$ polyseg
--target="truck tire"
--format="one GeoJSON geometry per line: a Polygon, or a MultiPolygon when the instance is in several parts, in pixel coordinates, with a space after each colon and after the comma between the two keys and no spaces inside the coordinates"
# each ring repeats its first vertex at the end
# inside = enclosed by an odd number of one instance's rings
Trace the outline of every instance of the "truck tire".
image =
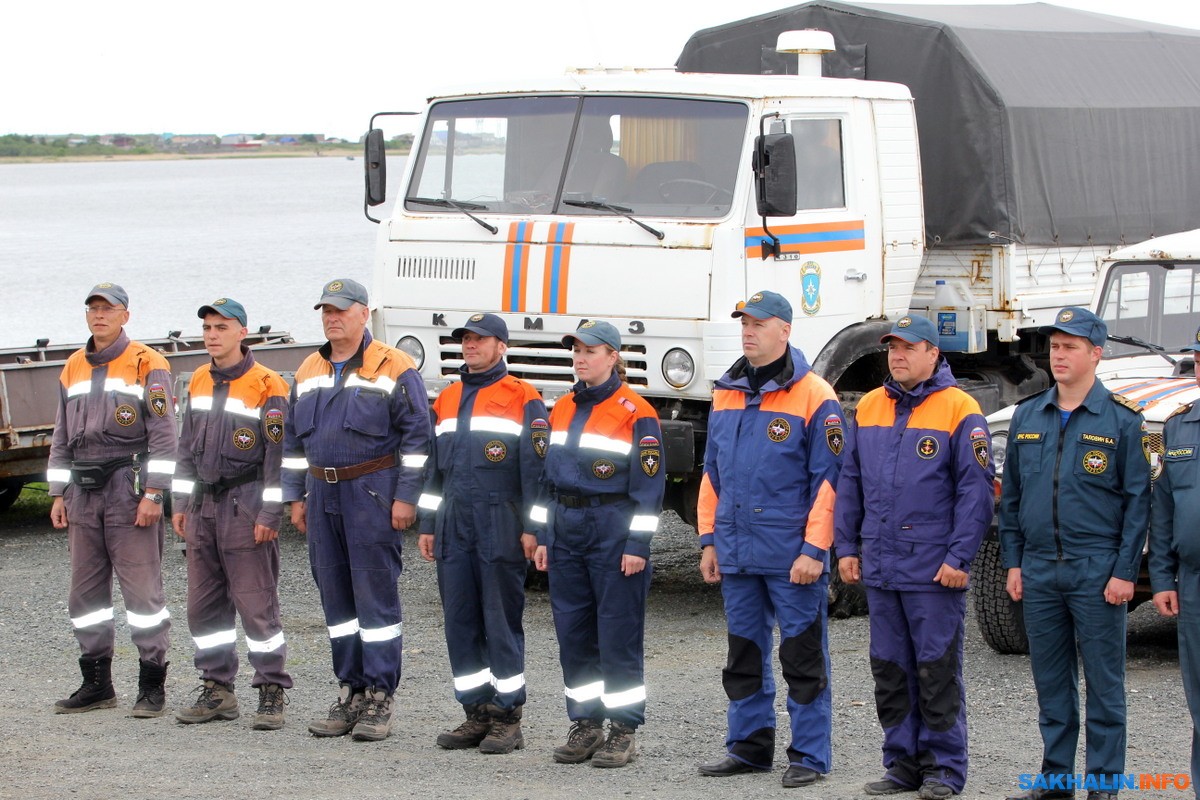
{"type": "Polygon", "coordinates": [[[0,478],[0,512],[7,511],[16,501],[19,497],[25,482],[24,478],[20,477],[10,477],[8,478],[0,478]]]}
{"type": "Polygon", "coordinates": [[[1028,654],[1029,645],[1023,619],[1022,605],[1011,600],[1006,591],[1006,580],[1007,572],[1002,565],[998,540],[990,535],[981,545],[972,568],[972,589],[977,622],[984,640],[995,651],[1002,654],[1028,654]]]}

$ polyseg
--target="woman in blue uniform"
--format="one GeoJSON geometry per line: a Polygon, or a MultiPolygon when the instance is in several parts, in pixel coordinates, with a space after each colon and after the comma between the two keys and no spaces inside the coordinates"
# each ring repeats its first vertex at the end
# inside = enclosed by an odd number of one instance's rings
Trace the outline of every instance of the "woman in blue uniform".
{"type": "Polygon", "coordinates": [[[549,417],[549,438],[542,495],[534,512],[543,524],[535,557],[537,568],[549,571],[551,601],[564,677],[567,712],[573,723],[566,743],[554,749],[555,761],[578,764],[590,758],[596,767],[622,767],[635,756],[634,732],[644,721],[646,691],[643,678],[645,605],[651,578],[650,541],[657,527],[665,487],[660,426],[654,409],[627,385],[620,356],[621,336],[612,324],[594,320],[583,323],[576,332],[563,338],[563,345],[572,349],[574,370],[579,379],[570,394],[557,401],[549,417]],[[611,723],[606,738],[602,726],[605,718],[611,723]]]}

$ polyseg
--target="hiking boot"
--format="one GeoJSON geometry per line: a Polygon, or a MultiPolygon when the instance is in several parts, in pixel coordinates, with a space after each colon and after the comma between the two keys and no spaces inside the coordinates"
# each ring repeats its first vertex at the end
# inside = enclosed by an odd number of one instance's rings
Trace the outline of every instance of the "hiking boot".
{"type": "Polygon", "coordinates": [[[185,724],[199,724],[217,719],[224,720],[235,720],[239,715],[238,702],[232,686],[212,680],[204,680],[195,691],[197,696],[191,707],[178,710],[174,718],[179,722],[185,724]]]}
{"type": "Polygon", "coordinates": [[[518,706],[511,710],[506,711],[494,706],[487,706],[492,722],[490,730],[479,745],[480,752],[487,754],[508,754],[517,749],[523,748],[524,742],[523,735],[521,730],[522,706],[518,706]]]}
{"type": "Polygon", "coordinates": [[[886,776],[882,779],[865,784],[864,790],[867,795],[878,796],[912,792],[916,789],[905,786],[886,776]]]}
{"type": "Polygon", "coordinates": [[[252,726],[253,730],[278,730],[284,726],[284,708],[289,702],[283,686],[276,684],[264,684],[259,687],[259,705],[252,726]]]}
{"type": "Polygon", "coordinates": [[[309,732],[315,736],[322,737],[337,737],[349,733],[356,723],[362,713],[365,703],[365,697],[362,690],[356,690],[347,683],[341,683],[337,700],[331,705],[326,719],[314,721],[308,728],[309,732]]]}
{"type": "Polygon", "coordinates": [[[608,736],[602,747],[596,751],[592,759],[592,767],[615,768],[622,767],[634,759],[636,754],[635,737],[636,728],[613,721],[610,723],[608,736]]]}
{"type": "Polygon", "coordinates": [[[445,749],[470,749],[479,746],[491,729],[492,722],[487,710],[488,706],[478,705],[465,705],[464,709],[466,713],[466,720],[453,730],[440,733],[436,740],[437,745],[445,749]]]}
{"type": "Polygon", "coordinates": [[[81,686],[66,699],[56,701],[54,708],[55,714],[80,713],[98,709],[111,708],[117,706],[116,695],[111,680],[111,658],[94,659],[80,657],[79,664],[83,680],[81,686]]]}
{"type": "Polygon", "coordinates": [[[359,741],[380,741],[386,738],[390,733],[392,721],[393,703],[393,696],[388,694],[385,690],[374,687],[369,687],[365,694],[366,701],[361,714],[353,727],[352,738],[359,741]]]}
{"type": "Polygon", "coordinates": [[[566,744],[556,747],[553,752],[553,759],[559,763],[580,763],[592,757],[594,753],[604,745],[605,739],[601,722],[590,719],[583,719],[575,722],[570,729],[566,744]]]}
{"type": "Polygon", "coordinates": [[[131,716],[137,718],[151,718],[163,716],[165,704],[165,682],[169,661],[160,666],[144,661],[139,661],[138,695],[132,708],[131,716]]]}
{"type": "Polygon", "coordinates": [[[918,796],[919,800],[948,800],[956,794],[951,787],[940,781],[932,779],[926,779],[922,784],[918,791],[918,796]]]}

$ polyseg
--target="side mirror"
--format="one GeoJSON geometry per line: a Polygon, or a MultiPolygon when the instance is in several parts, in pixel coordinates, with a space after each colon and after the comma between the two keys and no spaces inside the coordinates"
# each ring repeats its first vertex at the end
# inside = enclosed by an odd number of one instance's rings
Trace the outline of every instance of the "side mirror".
{"type": "Polygon", "coordinates": [[[373,128],[368,132],[365,142],[364,162],[365,176],[365,201],[368,206],[378,206],[386,201],[386,158],[384,134],[382,129],[373,128]]]}
{"type": "Polygon", "coordinates": [[[756,138],[753,168],[756,176],[756,194],[758,215],[764,217],[794,216],[797,210],[797,171],[793,135],[784,133],[763,135],[756,138]]]}

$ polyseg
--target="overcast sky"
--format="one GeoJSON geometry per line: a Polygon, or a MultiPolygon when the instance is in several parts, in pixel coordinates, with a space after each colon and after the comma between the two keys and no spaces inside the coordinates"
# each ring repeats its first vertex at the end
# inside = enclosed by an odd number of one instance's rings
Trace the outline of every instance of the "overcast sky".
{"type": "MultiPolygon", "coordinates": [[[[52,3],[8,2],[0,28],[0,133],[259,133],[307,132],[355,138],[366,128],[371,112],[386,110],[418,110],[439,87],[469,83],[480,76],[556,74],[571,66],[670,66],[692,31],[796,4],[785,0],[346,0],[341,2],[107,3],[62,0],[52,3]]],[[[1190,0],[1066,0],[1058,5],[1200,29],[1200,3],[1190,0]]]]}

